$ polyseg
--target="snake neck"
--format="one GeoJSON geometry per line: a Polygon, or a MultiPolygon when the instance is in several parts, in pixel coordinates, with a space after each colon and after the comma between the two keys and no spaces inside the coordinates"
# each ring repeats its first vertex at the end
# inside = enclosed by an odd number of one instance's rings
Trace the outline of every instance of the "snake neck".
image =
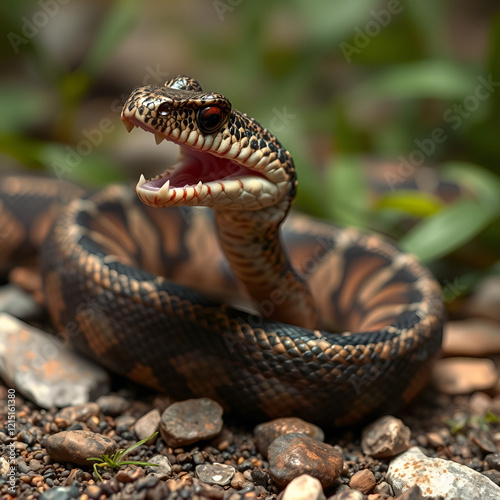
{"type": "Polygon", "coordinates": [[[316,327],[317,319],[311,292],[304,278],[293,268],[283,247],[280,232],[281,218],[278,222],[268,220],[262,215],[255,217],[256,211],[251,216],[247,213],[238,213],[227,210],[215,210],[215,223],[221,247],[236,276],[244,285],[256,307],[265,318],[312,329],[316,327]]]}

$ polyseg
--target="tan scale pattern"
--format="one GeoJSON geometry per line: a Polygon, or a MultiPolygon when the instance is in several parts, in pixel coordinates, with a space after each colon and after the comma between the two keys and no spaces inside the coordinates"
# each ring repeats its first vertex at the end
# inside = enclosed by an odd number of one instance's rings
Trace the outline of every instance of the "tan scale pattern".
{"type": "MultiPolygon", "coordinates": [[[[279,228],[295,195],[296,179],[291,156],[267,130],[250,118],[234,110],[226,98],[217,93],[203,92],[196,81],[183,77],[169,81],[165,87],[147,87],[133,91],[124,109],[123,120],[128,129],[138,126],[153,133],[157,142],[166,139],[181,145],[181,160],[151,181],[141,179],[137,189],[140,200],[151,206],[207,206],[215,210],[218,237],[232,269],[263,313],[263,318],[208,301],[191,289],[206,290],[212,282],[232,293],[242,289],[230,276],[217,273],[224,260],[207,218],[195,216],[186,228],[176,214],[165,218],[137,207],[129,190],[114,186],[86,199],[72,201],[65,209],[48,238],[44,258],[45,285],[51,314],[61,326],[76,321],[83,334],[72,337],[74,344],[106,366],[152,387],[165,389],[175,397],[211,396],[229,409],[257,419],[294,415],[330,426],[348,424],[409,399],[420,388],[428,371],[428,363],[439,348],[443,318],[439,285],[416,261],[377,237],[334,227],[299,216],[289,218],[284,231],[279,228]],[[205,108],[220,108],[223,120],[208,133],[199,117],[205,108]],[[162,274],[167,267],[177,282],[188,284],[189,289],[141,270],[162,274]],[[273,297],[275,308],[269,315],[264,311],[273,297]],[[337,332],[313,328],[335,324],[337,332]],[[406,271],[408,279],[396,278],[399,269],[406,271]],[[294,266],[305,271],[305,277],[294,270],[294,266]],[[127,208],[114,211],[107,205],[127,208]]],[[[59,195],[60,186],[40,183],[40,190],[51,196],[59,195]]],[[[14,193],[30,192],[22,181],[10,183],[14,193]]]]}

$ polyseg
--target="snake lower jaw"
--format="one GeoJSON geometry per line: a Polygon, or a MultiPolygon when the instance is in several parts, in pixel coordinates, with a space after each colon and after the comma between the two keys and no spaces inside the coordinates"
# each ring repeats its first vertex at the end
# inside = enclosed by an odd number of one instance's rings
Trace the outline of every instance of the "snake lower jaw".
{"type": "Polygon", "coordinates": [[[179,161],[154,178],[148,180],[142,175],[136,187],[136,191],[141,201],[147,205],[155,207],[190,206],[202,206],[214,208],[224,208],[233,211],[260,211],[279,204],[287,197],[289,186],[288,181],[274,182],[267,178],[261,173],[228,160],[224,160],[208,153],[195,151],[185,147],[181,147],[181,156],[179,161]]]}

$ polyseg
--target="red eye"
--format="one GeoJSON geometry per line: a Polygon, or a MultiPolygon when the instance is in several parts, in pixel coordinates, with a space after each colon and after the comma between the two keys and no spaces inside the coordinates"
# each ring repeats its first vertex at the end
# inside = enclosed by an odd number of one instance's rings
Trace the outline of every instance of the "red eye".
{"type": "Polygon", "coordinates": [[[197,115],[197,119],[200,130],[204,133],[210,134],[214,132],[221,126],[225,119],[225,114],[220,107],[212,106],[207,106],[207,107],[200,109],[197,115]]]}

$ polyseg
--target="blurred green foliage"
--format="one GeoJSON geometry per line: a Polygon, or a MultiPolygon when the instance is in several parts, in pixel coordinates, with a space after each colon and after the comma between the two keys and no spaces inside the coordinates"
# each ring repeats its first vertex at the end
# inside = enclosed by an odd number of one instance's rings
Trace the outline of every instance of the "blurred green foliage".
{"type": "MultiPolygon", "coordinates": [[[[293,153],[299,174],[300,185],[297,203],[302,209],[335,222],[379,230],[399,240],[400,246],[418,255],[442,275],[466,276],[476,264],[478,276],[498,267],[500,196],[500,16],[495,13],[495,0],[479,2],[476,13],[487,25],[484,47],[465,54],[450,41],[464,36],[473,44],[479,29],[468,2],[424,0],[352,1],[256,0],[216,0],[204,3],[119,0],[100,3],[50,0],[35,3],[24,0],[0,6],[4,37],[0,43],[4,77],[0,85],[0,154],[26,167],[54,171],[54,165],[65,165],[69,145],[74,147],[81,136],[77,120],[92,96],[99,95],[111,77],[106,66],[137,30],[162,32],[178,45],[165,45],[164,60],[151,60],[146,48],[143,67],[159,63],[172,75],[191,69],[204,86],[228,95],[236,108],[247,112],[269,127],[293,153]],[[36,31],[31,37],[23,31],[49,3],[58,17],[72,2],[100,11],[86,46],[80,48],[80,57],[68,64],[53,55],[36,31]],[[427,165],[439,165],[442,177],[463,187],[469,194],[448,204],[434,194],[404,188],[409,164],[416,166],[421,161],[427,165]],[[365,165],[367,157],[391,159],[396,166],[397,182],[387,181],[376,197],[370,196],[365,165]],[[186,56],[180,68],[174,53],[179,51],[186,56]]],[[[79,168],[67,171],[77,181],[97,184],[125,178],[115,157],[106,146],[115,139],[112,133],[81,162],[79,168]]],[[[114,81],[117,95],[129,92],[131,88],[114,81]]],[[[69,35],[65,43],[78,45],[81,41],[69,35]]],[[[139,86],[143,74],[136,75],[139,86]]],[[[40,31],[51,26],[34,27],[40,31]]]]}

